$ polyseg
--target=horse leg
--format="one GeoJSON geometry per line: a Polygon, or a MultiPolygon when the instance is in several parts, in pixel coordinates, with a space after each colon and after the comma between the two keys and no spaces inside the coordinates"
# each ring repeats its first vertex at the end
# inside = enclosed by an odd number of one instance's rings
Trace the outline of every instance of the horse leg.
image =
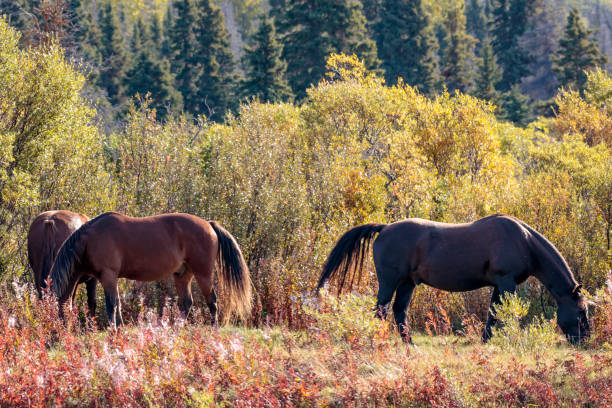
{"type": "Polygon", "coordinates": [[[396,323],[398,329],[402,338],[405,342],[412,343],[406,324],[406,310],[410,302],[415,285],[412,279],[408,279],[400,284],[396,293],[396,297],[393,306],[393,310],[396,323]]]}
{"type": "Polygon", "coordinates": [[[488,315],[487,323],[483,332],[483,342],[487,342],[492,336],[492,331],[491,327],[498,321],[495,317],[495,306],[500,304],[503,297],[508,293],[514,293],[516,287],[516,283],[509,280],[501,281],[495,287],[492,296],[489,310],[488,315]]]}
{"type": "Polygon", "coordinates": [[[94,278],[89,278],[86,282],[87,297],[89,316],[93,318],[95,317],[97,305],[96,296],[96,288],[97,280],[94,278]]]}
{"type": "Polygon", "coordinates": [[[122,320],[120,310],[120,300],[118,290],[118,285],[116,274],[112,272],[102,274],[101,283],[104,289],[108,321],[111,327],[115,327],[123,323],[122,320]],[[105,275],[112,275],[110,276],[103,276],[105,275]]]}
{"type": "Polygon", "coordinates": [[[70,305],[71,309],[74,309],[76,297],[77,295],[78,287],[80,283],[78,280],[72,291],[70,297],[70,305]]]}
{"type": "Polygon", "coordinates": [[[207,305],[208,307],[212,317],[211,324],[216,327],[217,323],[218,316],[217,299],[216,292],[214,288],[212,288],[210,294],[210,296],[206,297],[207,305]]]}
{"type": "Polygon", "coordinates": [[[495,305],[500,303],[500,294],[499,290],[497,286],[495,286],[492,295],[490,305],[488,312],[488,318],[483,333],[482,338],[483,342],[487,342],[492,336],[492,331],[491,327],[495,324],[497,320],[495,317],[494,311],[493,309],[495,305]]]}
{"type": "Polygon", "coordinates": [[[201,291],[205,298],[206,302],[211,314],[211,325],[216,327],[217,323],[218,315],[217,300],[215,291],[213,286],[212,273],[207,277],[205,277],[200,275],[196,275],[196,280],[201,291]]]}
{"type": "Polygon", "coordinates": [[[391,301],[394,293],[397,287],[383,283],[379,281],[379,287],[377,296],[376,311],[376,317],[384,320],[387,318],[388,308],[391,301]]]}
{"type": "Polygon", "coordinates": [[[182,273],[174,275],[175,285],[179,299],[178,302],[179,309],[183,314],[186,319],[189,314],[191,307],[193,303],[193,299],[191,289],[191,283],[193,278],[193,274],[186,271],[182,271],[182,273]]]}

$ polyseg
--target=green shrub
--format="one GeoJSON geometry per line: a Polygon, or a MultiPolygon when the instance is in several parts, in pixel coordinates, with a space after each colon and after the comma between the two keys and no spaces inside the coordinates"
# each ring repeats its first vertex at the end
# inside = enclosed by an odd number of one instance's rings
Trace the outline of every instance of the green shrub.
{"type": "Polygon", "coordinates": [[[356,294],[348,294],[337,297],[322,289],[317,302],[307,302],[303,307],[305,314],[314,320],[310,329],[329,339],[335,343],[347,343],[354,347],[365,346],[370,347],[374,345],[376,341],[386,336],[390,327],[388,322],[377,318],[372,305],[375,304],[374,297],[356,294]]]}
{"type": "Polygon", "coordinates": [[[555,320],[548,320],[540,316],[535,317],[532,322],[526,324],[522,324],[522,320],[527,316],[529,309],[529,301],[519,298],[518,294],[508,294],[502,300],[501,304],[495,306],[495,314],[501,327],[497,328],[493,328],[493,336],[490,343],[505,351],[514,350],[517,354],[521,354],[531,353],[537,351],[543,351],[547,349],[558,342],[560,337],[556,329],[557,327],[555,320]]]}

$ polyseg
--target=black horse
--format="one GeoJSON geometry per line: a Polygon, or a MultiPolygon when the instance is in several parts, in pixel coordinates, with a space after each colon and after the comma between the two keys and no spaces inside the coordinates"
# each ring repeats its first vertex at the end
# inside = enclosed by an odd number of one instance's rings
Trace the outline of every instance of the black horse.
{"type": "Polygon", "coordinates": [[[376,234],[380,233],[373,245],[373,254],[379,287],[377,299],[378,314],[384,318],[394,293],[396,294],[393,310],[396,322],[403,338],[408,339],[405,326],[406,310],[415,286],[421,283],[447,291],[467,291],[489,286],[494,287],[488,319],[483,335],[484,342],[491,337],[491,326],[495,323],[494,306],[500,303],[503,294],[514,292],[517,285],[523,282],[530,276],[537,277],[550,292],[558,304],[557,322],[569,340],[575,344],[589,335],[589,328],[586,305],[580,292],[581,286],[576,281],[566,262],[557,249],[545,238],[525,223],[513,217],[502,215],[493,215],[470,223],[460,224],[448,224],[419,219],[410,219],[390,224],[368,224],[356,227],[345,233],[339,240],[326,261],[318,285],[319,290],[328,279],[338,275],[338,294],[345,286],[350,290],[355,279],[359,280],[364,259],[376,234]]]}

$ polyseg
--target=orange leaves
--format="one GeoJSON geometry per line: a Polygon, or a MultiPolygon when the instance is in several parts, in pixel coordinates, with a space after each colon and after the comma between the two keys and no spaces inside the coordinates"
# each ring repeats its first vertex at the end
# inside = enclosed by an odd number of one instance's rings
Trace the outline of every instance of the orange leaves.
{"type": "Polygon", "coordinates": [[[558,107],[555,120],[551,122],[551,129],[554,135],[560,138],[567,134],[577,134],[581,135],[589,146],[593,146],[602,143],[606,144],[608,148],[612,148],[612,119],[605,107],[600,107],[586,102],[577,92],[571,91],[562,91],[557,97],[555,101],[558,107]]]}

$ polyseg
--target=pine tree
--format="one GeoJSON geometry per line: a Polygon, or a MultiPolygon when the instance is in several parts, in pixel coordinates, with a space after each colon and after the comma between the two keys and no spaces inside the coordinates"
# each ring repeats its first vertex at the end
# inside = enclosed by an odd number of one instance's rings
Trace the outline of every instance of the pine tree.
{"type": "Polygon", "coordinates": [[[71,8],[73,16],[73,26],[75,27],[74,36],[74,40],[77,46],[77,55],[85,65],[90,83],[95,84],[99,84],[99,74],[102,63],[102,51],[103,46],[102,39],[102,33],[98,24],[96,24],[90,8],[86,7],[80,0],[73,0],[71,4],[71,8]]]}
{"type": "Polygon", "coordinates": [[[559,49],[556,57],[553,58],[553,70],[556,74],[559,81],[562,86],[582,91],[586,82],[586,77],[585,70],[603,65],[607,62],[607,57],[600,52],[596,44],[596,40],[592,39],[592,31],[585,27],[578,10],[574,6],[569,13],[563,37],[559,41],[559,49]]]}
{"type": "Polygon", "coordinates": [[[127,58],[122,36],[119,19],[110,2],[109,2],[100,17],[100,27],[102,36],[101,47],[102,66],[99,75],[98,82],[99,86],[107,91],[109,99],[113,105],[118,105],[123,102],[124,90],[122,85],[127,64],[127,58]]]}
{"type": "Polygon", "coordinates": [[[376,54],[376,44],[367,37],[366,23],[361,4],[356,0],[296,0],[287,3],[285,10],[277,24],[283,45],[283,59],[288,62],[287,75],[290,84],[297,98],[301,100],[306,94],[306,90],[311,84],[316,83],[323,78],[325,71],[325,62],[328,55],[334,52],[341,52],[349,54],[355,53],[358,57],[364,60],[368,69],[378,69],[380,62],[376,54]]]}
{"type": "Polygon", "coordinates": [[[409,85],[417,86],[422,92],[429,94],[435,91],[437,80],[437,65],[435,57],[436,43],[428,16],[423,8],[421,0],[384,0],[377,31],[377,37],[379,53],[387,82],[395,85],[399,76],[409,85]]]}
{"type": "Polygon", "coordinates": [[[491,23],[492,45],[499,63],[503,70],[502,79],[499,84],[500,91],[508,91],[515,84],[519,83],[522,78],[529,74],[529,67],[530,57],[528,52],[520,46],[519,39],[526,31],[529,14],[531,10],[529,3],[530,0],[493,0],[492,19],[491,23]]]}
{"type": "Polygon", "coordinates": [[[456,90],[466,93],[472,84],[472,79],[468,67],[468,61],[473,59],[473,47],[475,43],[474,39],[466,33],[466,20],[463,1],[458,0],[447,10],[443,25],[446,32],[446,45],[441,61],[441,72],[443,80],[448,90],[452,92],[456,90]]]}
{"type": "Polygon", "coordinates": [[[475,82],[476,87],[475,94],[478,98],[497,104],[499,103],[499,94],[496,88],[496,84],[501,80],[501,73],[496,61],[496,59],[489,38],[485,37],[482,42],[480,53],[478,74],[477,74],[475,82]]]}
{"type": "Polygon", "coordinates": [[[269,10],[270,17],[274,20],[275,24],[276,24],[282,19],[285,12],[285,8],[287,4],[287,0],[268,0],[269,10]]]}
{"type": "Polygon", "coordinates": [[[14,0],[2,1],[0,0],[0,15],[4,15],[10,25],[18,29],[22,33],[21,42],[27,44],[31,43],[34,26],[34,21],[32,17],[35,9],[39,7],[41,1],[35,0],[14,0]]]}
{"type": "Polygon", "coordinates": [[[134,96],[138,94],[143,97],[149,93],[151,101],[150,106],[156,109],[160,116],[163,117],[168,113],[177,109],[180,105],[180,95],[174,87],[174,79],[170,72],[170,65],[167,59],[159,56],[155,46],[155,41],[152,35],[140,19],[134,31],[132,39],[132,47],[135,58],[133,66],[128,72],[126,76],[126,94],[129,96],[134,96]]]}
{"type": "Polygon", "coordinates": [[[376,34],[376,27],[379,22],[381,10],[382,10],[383,0],[361,0],[363,8],[363,13],[366,19],[369,33],[370,37],[374,38],[376,34]]]}
{"type": "Polygon", "coordinates": [[[197,91],[198,105],[195,113],[203,113],[213,120],[221,120],[227,111],[236,107],[235,92],[238,80],[234,58],[230,48],[229,33],[225,26],[225,21],[220,8],[212,4],[211,0],[199,0],[197,4],[199,15],[197,36],[198,40],[198,62],[201,68],[201,72],[197,82],[197,91]]]}
{"type": "Polygon", "coordinates": [[[526,124],[529,116],[528,98],[522,94],[518,85],[514,85],[510,90],[503,95],[501,117],[522,126],[526,124]]]}
{"type": "Polygon", "coordinates": [[[344,1],[330,1],[326,2],[325,10],[328,17],[328,24],[326,30],[331,40],[331,45],[333,49],[346,54],[356,54],[364,63],[367,69],[374,71],[378,71],[382,62],[378,59],[376,43],[370,38],[367,32],[367,21],[363,12],[363,8],[361,2],[357,0],[346,0],[344,1]]]}
{"type": "Polygon", "coordinates": [[[557,49],[558,36],[557,33],[558,29],[557,18],[559,12],[552,3],[547,0],[533,0],[534,4],[534,13],[530,16],[527,30],[520,40],[519,43],[522,48],[528,50],[532,56],[529,66],[529,75],[521,80],[521,88],[528,91],[531,99],[540,100],[549,100],[557,93],[558,87],[558,82],[552,68],[552,64],[553,56],[557,49]]]}
{"type": "Polygon", "coordinates": [[[176,87],[182,96],[185,110],[190,113],[200,113],[201,111],[198,101],[198,94],[197,83],[201,75],[199,63],[199,46],[197,34],[198,30],[198,14],[196,6],[193,0],[180,0],[173,3],[176,10],[176,18],[173,22],[169,34],[169,43],[171,67],[176,79],[176,87]]]}
{"type": "Polygon", "coordinates": [[[173,10],[171,6],[167,6],[166,15],[163,21],[162,27],[162,33],[161,54],[170,60],[172,56],[172,50],[170,34],[173,30],[174,18],[172,11],[173,10]]]}
{"type": "MultiPolygon", "coordinates": [[[[466,19],[466,31],[479,41],[479,44],[478,51],[482,43],[488,32],[486,18],[484,10],[481,4],[480,0],[469,0],[466,5],[465,11],[466,19]]],[[[488,0],[484,1],[488,3],[488,0]]]]}
{"type": "Polygon", "coordinates": [[[159,17],[153,14],[152,18],[151,27],[150,32],[151,30],[151,36],[152,44],[155,48],[155,52],[158,54],[162,53],[164,39],[163,36],[163,29],[159,17]]]}
{"type": "Polygon", "coordinates": [[[286,79],[286,63],[281,59],[282,49],[276,38],[276,34],[272,20],[266,14],[261,19],[259,27],[253,38],[253,46],[244,48],[243,65],[245,72],[245,79],[242,84],[241,89],[242,96],[254,96],[258,98],[263,102],[271,102],[286,101],[292,97],[292,93],[290,88],[286,79]]]}

